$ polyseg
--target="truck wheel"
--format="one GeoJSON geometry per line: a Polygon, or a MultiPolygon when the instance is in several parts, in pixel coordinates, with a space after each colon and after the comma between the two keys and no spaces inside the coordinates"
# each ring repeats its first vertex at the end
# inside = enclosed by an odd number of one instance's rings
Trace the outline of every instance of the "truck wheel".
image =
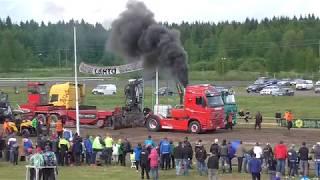
{"type": "Polygon", "coordinates": [[[115,117],[114,119],[111,115],[111,117],[108,117],[105,124],[106,124],[107,129],[116,130],[117,128],[116,123],[115,125],[116,121],[115,123],[115,117]]]}
{"type": "Polygon", "coordinates": [[[189,131],[190,133],[199,134],[201,132],[201,128],[199,123],[196,121],[192,121],[189,125],[189,131]]]}
{"type": "Polygon", "coordinates": [[[160,130],[160,126],[159,122],[156,117],[157,116],[150,116],[147,120],[147,121],[146,125],[148,130],[150,131],[154,131],[155,132],[160,130]]]}
{"type": "Polygon", "coordinates": [[[96,127],[101,128],[103,128],[105,123],[104,124],[104,120],[101,120],[101,119],[96,122],[96,127]]]}

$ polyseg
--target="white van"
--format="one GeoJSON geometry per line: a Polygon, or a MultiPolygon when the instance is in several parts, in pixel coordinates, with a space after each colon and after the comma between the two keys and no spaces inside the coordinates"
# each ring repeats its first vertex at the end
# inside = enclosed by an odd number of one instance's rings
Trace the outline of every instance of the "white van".
{"type": "Polygon", "coordinates": [[[97,95],[115,95],[117,91],[116,85],[112,84],[102,84],[100,85],[99,85],[92,90],[92,94],[97,95]]]}

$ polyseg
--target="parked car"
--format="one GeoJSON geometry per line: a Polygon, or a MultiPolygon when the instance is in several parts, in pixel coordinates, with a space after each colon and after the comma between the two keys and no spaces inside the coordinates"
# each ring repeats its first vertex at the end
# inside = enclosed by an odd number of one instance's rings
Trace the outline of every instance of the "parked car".
{"type": "Polygon", "coordinates": [[[298,82],[296,85],[296,89],[299,90],[309,90],[313,89],[313,81],[311,80],[303,80],[305,81],[298,82]]]}
{"type": "Polygon", "coordinates": [[[282,86],[289,86],[290,84],[290,79],[283,79],[279,81],[278,80],[277,85],[282,86]]]}
{"type": "MultiPolygon", "coordinates": [[[[162,87],[158,89],[158,94],[160,96],[170,96],[174,95],[174,92],[168,87],[162,87]]],[[[157,93],[157,92],[154,92],[155,96],[157,93]]]]}
{"type": "Polygon", "coordinates": [[[256,84],[250,85],[246,88],[247,93],[255,92],[256,93],[260,92],[265,86],[266,88],[266,84],[258,84],[254,83],[256,84]]]}
{"type": "Polygon", "coordinates": [[[315,85],[314,91],[316,92],[314,93],[320,93],[320,83],[319,85],[315,85]]]}
{"type": "Polygon", "coordinates": [[[295,80],[291,80],[290,83],[291,86],[294,86],[298,83],[304,81],[303,79],[293,79],[295,80]]]}
{"type": "Polygon", "coordinates": [[[268,80],[267,80],[266,84],[276,84],[280,81],[279,80],[275,79],[270,79],[268,80]]]}
{"type": "Polygon", "coordinates": [[[264,88],[260,91],[260,95],[272,95],[273,93],[274,92],[279,90],[280,88],[277,86],[268,86],[264,88]]]}
{"type": "Polygon", "coordinates": [[[294,90],[290,88],[279,88],[279,89],[273,92],[272,95],[275,96],[294,96],[294,90]]]}
{"type": "Polygon", "coordinates": [[[102,84],[100,85],[99,85],[92,90],[92,94],[97,95],[115,95],[117,91],[116,85],[112,84],[102,84]]]}
{"type": "Polygon", "coordinates": [[[320,80],[316,82],[315,85],[316,86],[320,85],[320,80]]]}

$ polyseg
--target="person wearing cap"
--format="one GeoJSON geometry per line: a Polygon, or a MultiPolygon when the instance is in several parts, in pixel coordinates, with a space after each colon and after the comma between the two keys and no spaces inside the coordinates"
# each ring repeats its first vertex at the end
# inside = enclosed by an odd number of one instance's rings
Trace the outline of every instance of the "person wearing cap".
{"type": "Polygon", "coordinates": [[[290,176],[294,178],[297,173],[296,161],[298,157],[297,153],[295,149],[295,145],[293,143],[288,151],[288,159],[289,175],[290,176]]]}
{"type": "Polygon", "coordinates": [[[219,157],[218,158],[220,157],[220,146],[218,144],[218,139],[216,139],[218,138],[214,139],[214,143],[211,145],[210,149],[210,153],[215,154],[219,157]]]}
{"type": "Polygon", "coordinates": [[[169,142],[166,136],[162,141],[160,147],[161,163],[161,169],[163,170],[167,170],[169,169],[170,159],[170,155],[171,149],[170,149],[171,147],[169,142]]]}
{"type": "MultiPolygon", "coordinates": [[[[43,153],[44,163],[45,166],[56,166],[57,164],[57,159],[55,154],[52,150],[51,152],[51,147],[47,145],[45,148],[45,152],[43,153]]],[[[43,180],[54,180],[55,178],[54,172],[55,174],[55,172],[53,168],[44,168],[43,171],[43,180]]]]}
{"type": "Polygon", "coordinates": [[[280,172],[284,177],[285,173],[285,162],[287,158],[288,154],[287,147],[283,142],[284,141],[280,141],[280,143],[275,146],[274,149],[274,154],[275,158],[277,161],[277,172],[280,172]]]}
{"type": "Polygon", "coordinates": [[[320,176],[320,142],[317,142],[315,146],[313,147],[312,151],[314,154],[314,159],[313,157],[315,164],[315,175],[318,179],[320,176]]]}
{"type": "MultiPolygon", "coordinates": [[[[36,150],[35,154],[33,154],[30,158],[29,165],[31,166],[35,166],[33,167],[38,168],[44,166],[44,158],[42,154],[40,153],[42,153],[42,149],[39,147],[37,147],[36,150]]],[[[31,168],[30,171],[30,179],[35,179],[35,177],[36,173],[34,168],[31,168]]],[[[39,169],[39,179],[41,179],[42,175],[42,171],[43,170],[39,169]]]]}
{"type": "Polygon", "coordinates": [[[306,148],[306,143],[304,142],[302,142],[302,146],[300,148],[298,152],[298,154],[300,161],[300,167],[301,173],[303,176],[307,176],[308,172],[308,166],[309,162],[308,164],[309,154],[309,150],[307,146],[306,148]]]}

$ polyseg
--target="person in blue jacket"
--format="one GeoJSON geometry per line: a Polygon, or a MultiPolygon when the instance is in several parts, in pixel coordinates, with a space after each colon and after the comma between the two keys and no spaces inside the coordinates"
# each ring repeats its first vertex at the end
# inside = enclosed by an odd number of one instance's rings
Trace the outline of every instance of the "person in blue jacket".
{"type": "Polygon", "coordinates": [[[252,175],[252,180],[260,180],[261,176],[260,178],[262,169],[261,164],[262,166],[262,164],[260,159],[256,158],[256,154],[253,154],[253,158],[249,161],[249,171],[252,175]]]}
{"type": "Polygon", "coordinates": [[[136,167],[137,173],[139,171],[140,159],[142,148],[142,146],[139,142],[138,145],[134,148],[135,160],[136,167]]]}
{"type": "Polygon", "coordinates": [[[164,170],[164,169],[167,170],[170,168],[170,159],[171,147],[170,143],[167,138],[166,136],[162,141],[160,147],[161,163],[161,169],[164,170]]]}
{"type": "Polygon", "coordinates": [[[147,139],[144,141],[144,145],[146,146],[148,150],[150,150],[155,147],[156,147],[156,145],[153,140],[151,136],[149,135],[147,139]]]}
{"type": "Polygon", "coordinates": [[[89,165],[94,163],[92,153],[93,155],[92,143],[89,136],[88,135],[84,141],[85,152],[86,162],[89,165]]]}

